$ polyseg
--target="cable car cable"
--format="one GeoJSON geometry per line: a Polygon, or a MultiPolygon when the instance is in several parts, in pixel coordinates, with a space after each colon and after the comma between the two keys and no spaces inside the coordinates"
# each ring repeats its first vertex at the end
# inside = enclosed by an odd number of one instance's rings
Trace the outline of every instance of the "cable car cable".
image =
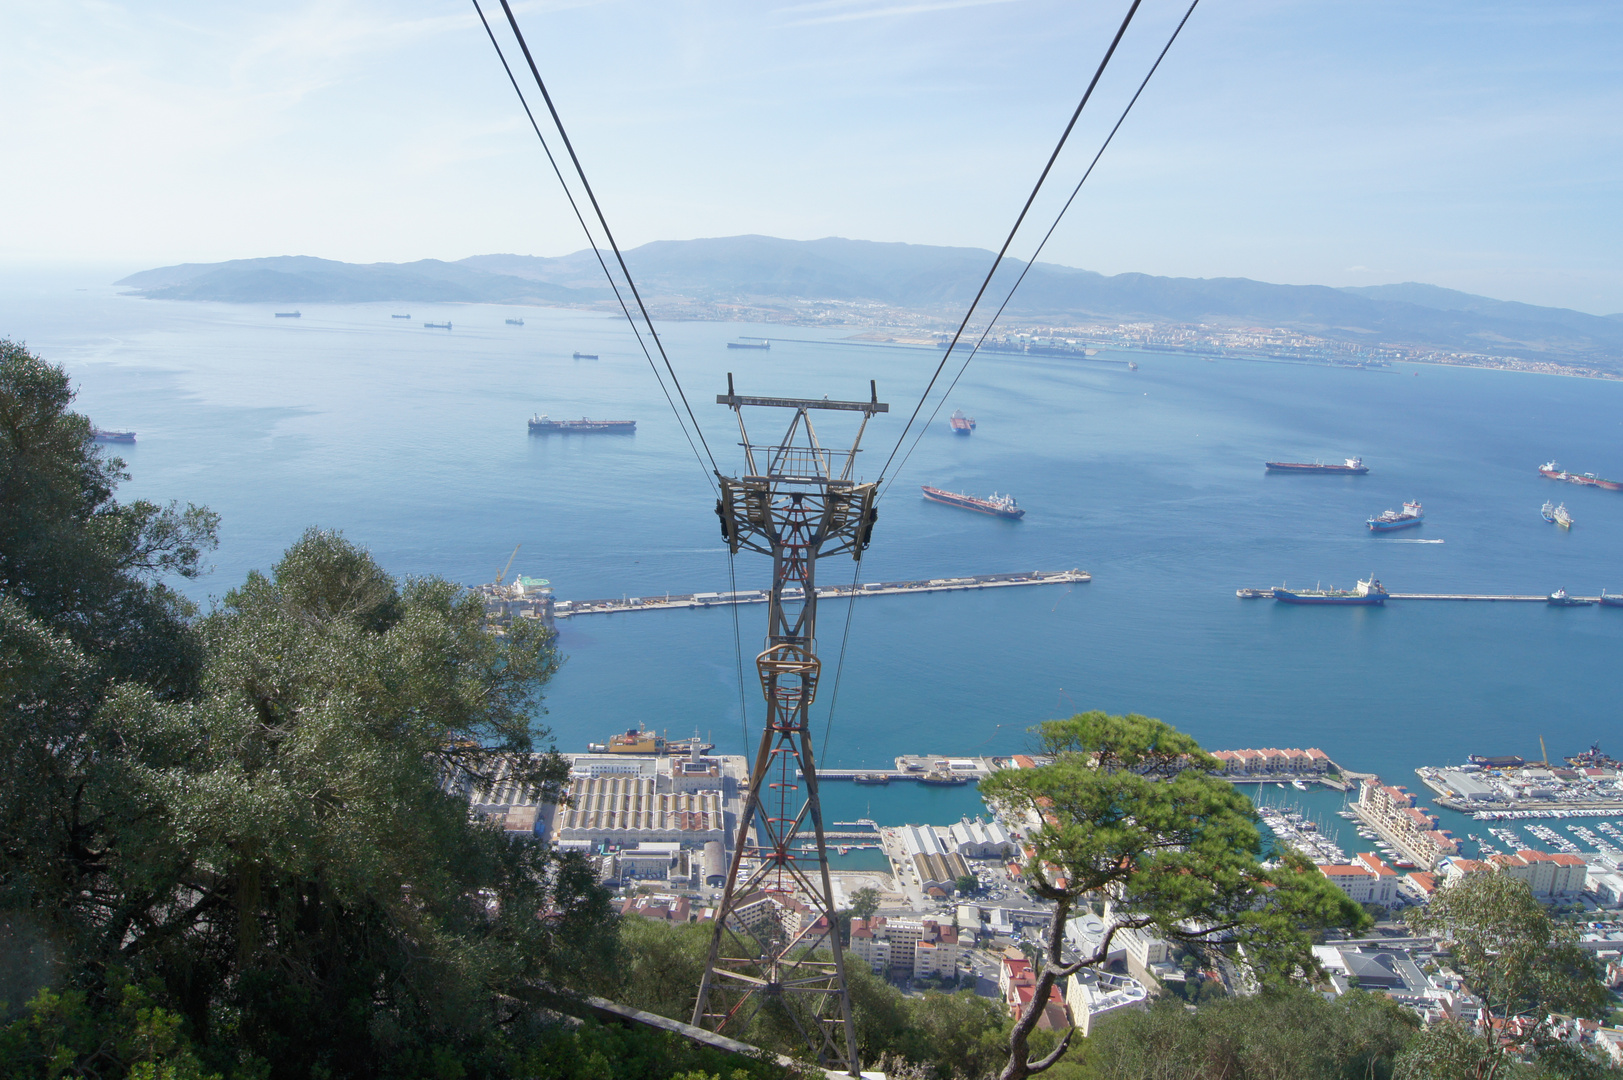
{"type": "MultiPolygon", "coordinates": [[[[1199,0],[1192,0],[1189,7],[1092,160],[1004,299],[946,389],[925,425],[921,426],[907,452],[897,466],[896,473],[900,473],[925,431],[934,421],[969,364],[974,358],[1058,226],[1125,120],[1192,14],[1199,0]]],[[[894,473],[885,488],[886,492],[896,479],[894,473]]]]}
{"type": "MultiPolygon", "coordinates": [[[[940,375],[980,301],[1055,163],[1142,1],[1132,0],[1130,7],[1095,72],[1009,233],[926,388],[880,473],[885,475],[940,375]]],[[[505,7],[507,0],[501,0],[505,7]]]]}

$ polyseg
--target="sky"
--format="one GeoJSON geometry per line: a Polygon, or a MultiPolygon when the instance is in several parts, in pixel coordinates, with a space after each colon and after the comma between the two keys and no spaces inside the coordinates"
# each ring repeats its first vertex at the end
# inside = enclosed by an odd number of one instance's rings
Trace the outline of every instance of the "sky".
{"type": "MultiPolygon", "coordinates": [[[[1095,270],[1342,286],[1418,280],[1505,299],[1611,314],[1623,310],[1623,6],[1612,0],[1203,0],[1042,257],[1095,270]]],[[[0,261],[150,266],[289,253],[369,263],[506,252],[560,256],[585,245],[468,0],[140,0],[45,0],[0,6],[0,146],[0,261]]],[[[526,0],[514,8],[620,244],[756,233],[806,240],[827,236],[995,249],[1002,241],[1127,8],[1128,0],[609,0],[526,0]]],[[[1028,256],[1189,2],[1145,0],[1012,252],[1028,256]]]]}

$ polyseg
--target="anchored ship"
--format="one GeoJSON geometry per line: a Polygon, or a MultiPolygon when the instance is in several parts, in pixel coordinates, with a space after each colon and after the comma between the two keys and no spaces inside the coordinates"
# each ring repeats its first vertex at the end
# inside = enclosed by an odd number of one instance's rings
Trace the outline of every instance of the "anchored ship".
{"type": "Polygon", "coordinates": [[[857,773],[854,778],[854,783],[859,785],[874,786],[889,785],[889,776],[884,773],[857,773]]]}
{"type": "Polygon", "coordinates": [[[921,488],[927,499],[996,516],[1017,520],[1024,516],[1025,510],[1018,507],[1014,498],[1008,495],[998,495],[995,491],[990,498],[986,499],[950,492],[926,485],[921,488]]]}
{"type": "Polygon", "coordinates": [[[92,428],[92,440],[99,442],[132,443],[136,442],[136,433],[132,431],[109,431],[96,428],[92,428]]]}
{"type": "Polygon", "coordinates": [[[970,779],[968,776],[956,775],[940,770],[932,770],[920,776],[917,781],[921,785],[934,786],[959,786],[969,783],[970,779]]]}
{"type": "Polygon", "coordinates": [[[1541,515],[1546,522],[1550,523],[1554,523],[1555,519],[1554,513],[1555,507],[1552,501],[1547,500],[1541,509],[1541,515]]]}
{"type": "Polygon", "coordinates": [[[1563,503],[1557,506],[1553,512],[1552,517],[1553,522],[1565,529],[1570,529],[1573,523],[1573,518],[1563,503]]]}
{"type": "Polygon", "coordinates": [[[1548,478],[1584,486],[1594,486],[1613,491],[1623,491],[1623,482],[1615,481],[1598,477],[1595,473],[1571,473],[1564,470],[1553,460],[1546,463],[1539,468],[1540,473],[1548,478]]]}
{"type": "Polygon", "coordinates": [[[1401,513],[1389,509],[1379,515],[1367,519],[1366,525],[1373,532],[1391,531],[1419,525],[1423,519],[1422,505],[1418,502],[1405,502],[1401,513]]]}
{"type": "Polygon", "coordinates": [[[520,326],[520,327],[524,326],[524,320],[521,318],[510,318],[505,320],[506,325],[520,326]]]}
{"type": "Polygon", "coordinates": [[[634,432],[637,421],[627,420],[593,420],[586,418],[575,420],[553,420],[545,415],[537,414],[528,421],[529,430],[532,434],[539,433],[586,433],[601,432],[624,433],[634,432]]]}
{"type": "Polygon", "coordinates": [[[955,411],[949,419],[950,426],[955,434],[967,436],[975,430],[976,424],[974,418],[966,416],[961,409],[955,411]]]}
{"type": "Polygon", "coordinates": [[[1594,602],[1590,599],[1570,596],[1564,589],[1558,589],[1548,596],[1548,604],[1552,606],[1568,607],[1577,606],[1589,606],[1594,602]]]}
{"type": "Polygon", "coordinates": [[[409,314],[392,314],[391,317],[393,319],[405,319],[409,320],[413,317],[409,314]]]}
{"type": "Polygon", "coordinates": [[[760,340],[750,341],[743,340],[727,343],[727,348],[732,349],[750,349],[769,350],[771,346],[769,339],[758,339],[760,340]]]}
{"type": "Polygon", "coordinates": [[[448,330],[452,330],[452,324],[448,321],[444,323],[440,323],[426,322],[422,324],[424,328],[444,329],[448,330]]]}
{"type": "Polygon", "coordinates": [[[1623,608],[1623,594],[1608,594],[1603,588],[1599,597],[1599,605],[1623,608]]]}
{"type": "Polygon", "coordinates": [[[1283,587],[1276,587],[1272,590],[1275,600],[1296,604],[1377,605],[1383,605],[1388,593],[1379,581],[1372,576],[1369,580],[1360,580],[1354,590],[1326,590],[1317,588],[1310,590],[1290,590],[1283,587]]]}
{"type": "Polygon", "coordinates": [[[573,359],[577,360],[586,359],[595,360],[600,358],[597,354],[585,354],[577,351],[573,353],[573,359]]]}
{"type": "Polygon", "coordinates": [[[714,749],[714,744],[700,740],[697,733],[690,739],[672,741],[655,732],[630,729],[623,733],[612,736],[607,743],[588,743],[588,750],[593,753],[640,755],[675,756],[690,754],[696,749],[702,754],[714,749]]]}
{"type": "Polygon", "coordinates": [[[273,317],[280,318],[301,318],[301,312],[297,311],[291,312],[275,312],[273,317]]]}
{"type": "Polygon", "coordinates": [[[1361,457],[1345,458],[1343,464],[1304,463],[1284,462],[1265,462],[1265,468],[1269,471],[1317,473],[1326,474],[1366,474],[1369,470],[1362,462],[1361,457]]]}

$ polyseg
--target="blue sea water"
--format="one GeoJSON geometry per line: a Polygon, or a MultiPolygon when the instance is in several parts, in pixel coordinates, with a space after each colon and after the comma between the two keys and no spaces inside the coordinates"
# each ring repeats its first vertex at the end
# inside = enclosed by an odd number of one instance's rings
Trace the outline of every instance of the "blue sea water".
{"type": "MultiPolygon", "coordinates": [[[[1407,364],[1383,372],[1135,353],[1142,367],[988,353],[979,357],[882,500],[873,546],[860,564],[831,558],[818,569],[825,583],[1078,567],[1095,575],[1089,585],[862,599],[853,611],[825,760],[834,765],[881,765],[899,753],[1007,753],[1028,746],[1030,724],[1086,708],[1144,712],[1186,729],[1209,748],[1319,746],[1344,766],[1418,789],[1415,766],[1461,761],[1469,753],[1569,754],[1594,741],[1623,754],[1618,687],[1623,611],[1400,601],[1381,609],[1315,609],[1236,599],[1238,585],[1348,585],[1373,571],[1395,592],[1623,591],[1623,494],[1556,484],[1537,475],[1544,460],[1623,479],[1623,383],[1407,364]],[[1011,491],[1029,513],[1009,523],[923,501],[921,482],[977,494],[1011,491]],[[1265,476],[1264,459],[1335,460],[1354,454],[1372,467],[1365,477],[1265,476]],[[1371,537],[1362,520],[1409,498],[1425,503],[1425,525],[1394,536],[1371,537]],[[1544,499],[1565,500],[1577,524],[1563,533],[1539,518],[1544,499]],[[959,406],[979,421],[973,437],[952,436],[944,417],[959,406]]],[[[597,313],[484,305],[302,305],[301,319],[273,319],[274,306],[157,302],[118,295],[105,274],[61,271],[0,274],[0,332],[69,367],[82,409],[101,427],[137,430],[122,496],[207,503],[224,517],[214,573],[187,587],[200,601],[219,596],[313,525],[342,529],[393,572],[489,582],[521,543],[512,571],[549,578],[561,599],[731,588],[708,482],[623,321],[597,313]],[[529,437],[524,420],[533,413],[638,420],[634,436],[529,437]]],[[[560,624],[567,664],[549,692],[547,722],[564,750],[635,725],[710,733],[726,752],[744,749],[732,612],[711,609],[583,617],[560,624]]],[[[883,463],[939,354],[840,342],[844,330],[672,321],[660,329],[721,467],[741,466],[734,414],[713,402],[731,370],[742,393],[865,398],[870,377],[895,411],[871,423],[860,471],[871,477],[883,463]],[[771,351],[726,350],[724,343],[746,333],[774,337],[771,351]]],[[[831,817],[947,821],[980,810],[974,791],[829,786],[831,817]]],[[[764,634],[764,608],[740,609],[748,724],[761,719],[749,663],[764,634]]],[[[832,675],[845,627],[845,604],[822,606],[819,649],[832,675]]],[[[743,553],[735,565],[739,588],[766,584],[767,560],[743,553]]],[[[825,431],[830,443],[850,434],[837,417],[825,431]]],[[[835,694],[825,677],[818,722],[835,694]]]]}

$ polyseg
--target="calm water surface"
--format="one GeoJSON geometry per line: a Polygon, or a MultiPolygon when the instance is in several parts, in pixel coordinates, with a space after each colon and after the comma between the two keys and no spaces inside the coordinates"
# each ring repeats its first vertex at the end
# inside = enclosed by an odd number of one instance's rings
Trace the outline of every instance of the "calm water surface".
{"type": "MultiPolygon", "coordinates": [[[[1079,566],[1095,575],[1090,585],[866,599],[854,611],[826,753],[833,765],[880,765],[899,753],[996,753],[1024,748],[1030,724],[1090,707],[1158,715],[1215,748],[1319,746],[1344,765],[1416,788],[1412,769],[1480,753],[1571,754],[1595,741],[1623,755],[1618,693],[1623,611],[1495,604],[1395,603],[1384,609],[1314,609],[1235,599],[1238,585],[1348,585],[1373,571],[1395,592],[1623,592],[1623,494],[1550,483],[1535,471],[1544,460],[1623,479],[1623,383],[1407,365],[1383,372],[1138,354],[1141,367],[995,355],[980,356],[881,503],[881,520],[858,577],[870,581],[1079,566]],[[977,494],[1011,491],[1029,513],[1014,523],[923,501],[921,482],[977,494]],[[1357,454],[1372,468],[1368,477],[1268,476],[1264,459],[1333,460],[1357,454]],[[1424,501],[1426,524],[1398,536],[1370,537],[1362,519],[1408,499],[1424,501]],[[1540,520],[1544,499],[1565,500],[1578,522],[1568,534],[1540,520]],[[973,437],[953,437],[944,418],[956,406],[978,418],[973,437]]],[[[622,321],[592,313],[479,305],[303,305],[301,319],[273,319],[274,305],[181,304],[120,297],[101,273],[0,274],[0,332],[68,366],[80,390],[78,406],[103,427],[136,429],[123,496],[203,502],[224,516],[215,572],[188,588],[204,602],[266,566],[309,524],[342,529],[397,574],[435,574],[468,583],[491,580],[518,543],[514,572],[550,578],[560,599],[730,588],[709,486],[622,321]],[[638,420],[635,436],[529,437],[524,420],[533,413],[638,420]]],[[[743,750],[732,613],[713,609],[586,617],[560,626],[568,662],[550,692],[547,721],[565,750],[636,724],[712,734],[725,752],[743,750]]],[[[674,322],[660,328],[722,468],[741,466],[732,412],[712,403],[732,370],[741,393],[865,398],[870,377],[896,411],[869,426],[865,473],[879,469],[936,358],[932,352],[839,344],[840,330],[674,322]],[[770,352],[726,350],[735,336],[780,334],[829,344],[775,341],[770,352]]],[[[928,791],[829,786],[832,817],[946,821],[980,809],[972,789],[928,791]]],[[[830,669],[837,660],[847,607],[823,605],[820,650],[830,669]]],[[[745,659],[759,649],[765,609],[740,610],[745,659]]],[[[766,584],[767,560],[745,554],[736,561],[740,588],[766,584]]],[[[854,563],[832,558],[819,567],[823,582],[851,581],[854,563]]],[[[749,724],[760,721],[758,689],[747,696],[749,724]]]]}

